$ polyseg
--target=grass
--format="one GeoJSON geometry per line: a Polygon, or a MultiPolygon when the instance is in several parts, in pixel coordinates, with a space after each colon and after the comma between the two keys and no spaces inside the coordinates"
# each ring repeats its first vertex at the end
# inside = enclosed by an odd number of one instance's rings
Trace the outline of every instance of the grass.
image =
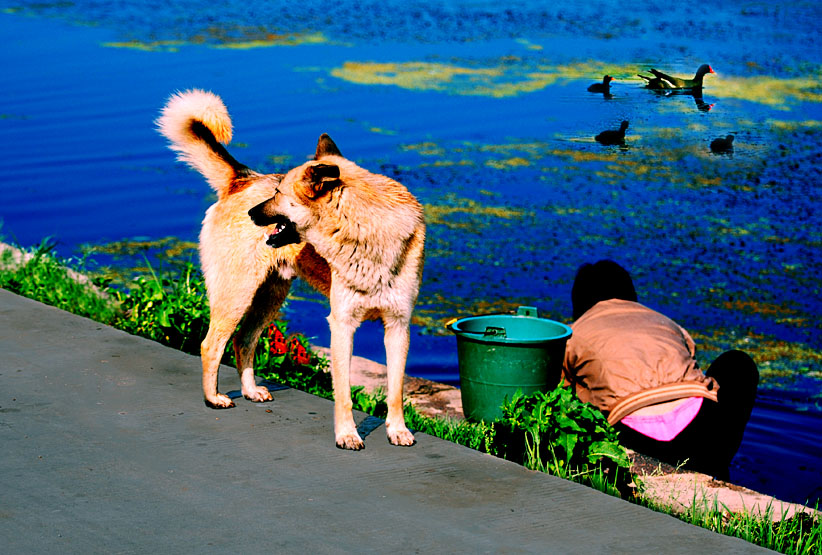
{"type": "Polygon", "coordinates": [[[48,240],[44,240],[40,245],[26,252],[9,250],[0,250],[0,287],[70,312],[108,324],[113,324],[118,311],[115,304],[105,295],[101,295],[97,285],[105,286],[105,284],[75,279],[68,267],[72,265],[83,265],[84,260],[60,261],[53,254],[54,244],[48,240]]]}
{"type": "MultiPolygon", "coordinates": [[[[763,513],[744,512],[740,513],[732,512],[715,498],[699,498],[695,491],[690,507],[683,512],[674,511],[671,506],[651,500],[646,497],[639,497],[639,504],[656,511],[671,514],[686,522],[721,534],[739,538],[756,545],[782,553],[791,554],[819,554],[822,550],[822,523],[819,518],[804,512],[798,512],[788,518],[786,512],[776,516],[774,506],[770,503],[763,513]]],[[[815,510],[819,510],[818,504],[815,510]]]]}
{"type": "Polygon", "coordinates": [[[112,325],[135,335],[146,337],[190,354],[199,354],[201,342],[208,330],[209,316],[205,286],[197,271],[189,262],[178,266],[175,278],[160,276],[149,266],[149,275],[139,275],[133,279],[127,292],[116,290],[112,292],[119,302],[121,309],[112,325]]]}
{"type": "MultiPolygon", "coordinates": [[[[817,554],[822,552],[822,521],[804,512],[773,522],[773,506],[764,514],[732,513],[714,498],[713,502],[695,499],[685,513],[642,495],[642,488],[628,488],[627,459],[612,430],[597,411],[573,398],[566,389],[534,396],[516,396],[503,406],[503,419],[490,423],[431,417],[420,414],[410,403],[405,408],[406,423],[414,430],[569,479],[681,519],[692,524],[787,554],[817,554]]],[[[54,255],[53,244],[48,241],[18,256],[6,249],[0,255],[0,287],[11,291],[196,355],[208,325],[208,308],[202,276],[190,262],[172,266],[169,272],[159,273],[152,269],[115,288],[108,280],[77,279],[85,269],[86,259],[60,260],[54,255]]],[[[273,322],[261,339],[255,361],[258,375],[329,399],[333,397],[327,360],[311,351],[307,339],[301,334],[288,334],[285,322],[273,322]]],[[[382,418],[387,412],[383,390],[370,392],[355,386],[351,391],[355,408],[382,418]]],[[[228,346],[224,362],[233,363],[233,354],[228,346]]]]}

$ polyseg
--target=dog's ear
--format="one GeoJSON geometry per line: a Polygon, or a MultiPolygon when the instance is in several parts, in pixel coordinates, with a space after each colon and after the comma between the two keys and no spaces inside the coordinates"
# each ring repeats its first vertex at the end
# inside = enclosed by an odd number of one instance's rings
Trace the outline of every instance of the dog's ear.
{"type": "Polygon", "coordinates": [[[305,170],[303,182],[305,185],[305,193],[308,198],[316,199],[335,187],[340,184],[340,171],[338,166],[325,164],[309,165],[305,170]]]}
{"type": "Polygon", "coordinates": [[[325,156],[342,156],[340,151],[329,135],[324,133],[319,137],[314,159],[317,160],[325,156]]]}

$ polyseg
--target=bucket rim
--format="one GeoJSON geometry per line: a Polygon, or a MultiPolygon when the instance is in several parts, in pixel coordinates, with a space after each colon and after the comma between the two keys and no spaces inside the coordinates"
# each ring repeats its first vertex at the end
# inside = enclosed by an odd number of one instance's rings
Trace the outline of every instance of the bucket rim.
{"type": "Polygon", "coordinates": [[[445,327],[459,338],[469,339],[485,343],[514,344],[538,344],[561,340],[566,340],[571,337],[573,330],[567,324],[551,319],[532,316],[528,316],[506,313],[488,313],[486,314],[462,317],[451,320],[445,327]],[[550,337],[534,338],[513,338],[494,336],[488,336],[482,333],[465,331],[458,328],[461,323],[485,317],[502,317],[521,320],[537,320],[550,323],[559,326],[562,330],[562,334],[550,337]]]}

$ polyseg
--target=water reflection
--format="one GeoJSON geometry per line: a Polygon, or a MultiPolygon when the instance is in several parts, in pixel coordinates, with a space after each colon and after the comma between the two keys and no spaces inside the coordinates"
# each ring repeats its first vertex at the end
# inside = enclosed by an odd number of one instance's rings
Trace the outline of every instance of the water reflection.
{"type": "Polygon", "coordinates": [[[697,110],[704,112],[709,112],[714,107],[715,103],[709,103],[704,100],[702,90],[701,88],[697,89],[677,90],[653,89],[649,87],[646,87],[655,94],[662,97],[685,96],[691,96],[693,99],[697,110]]]}

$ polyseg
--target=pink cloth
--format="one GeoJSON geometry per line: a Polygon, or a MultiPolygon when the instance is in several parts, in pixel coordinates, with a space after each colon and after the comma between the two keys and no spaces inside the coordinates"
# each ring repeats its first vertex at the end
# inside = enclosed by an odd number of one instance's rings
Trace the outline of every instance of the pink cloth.
{"type": "Polygon", "coordinates": [[[693,421],[700,409],[703,401],[703,397],[691,397],[668,412],[654,415],[642,415],[632,414],[622,418],[621,423],[634,430],[646,436],[659,441],[670,441],[674,438],[693,421]]]}

